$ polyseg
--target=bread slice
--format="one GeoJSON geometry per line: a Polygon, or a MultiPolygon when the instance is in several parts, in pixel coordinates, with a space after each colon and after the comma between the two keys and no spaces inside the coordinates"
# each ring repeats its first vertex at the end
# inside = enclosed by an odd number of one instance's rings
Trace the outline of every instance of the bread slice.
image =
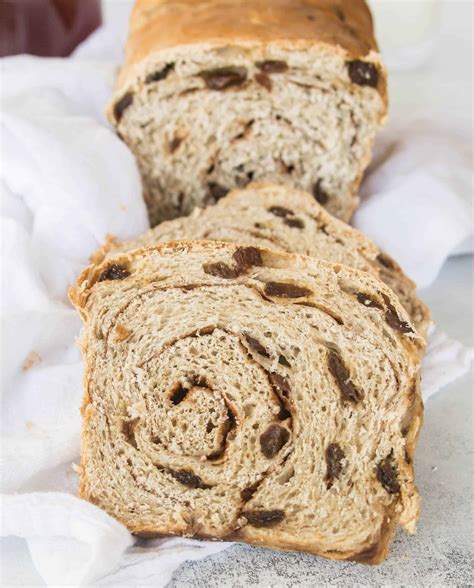
{"type": "Polygon", "coordinates": [[[239,242],[307,255],[329,261],[341,263],[376,275],[395,291],[420,334],[425,337],[431,320],[429,309],[416,295],[416,286],[403,272],[397,263],[389,256],[381,251],[363,234],[328,214],[309,194],[290,188],[261,182],[252,184],[245,189],[234,191],[214,205],[203,210],[196,210],[192,216],[165,222],[147,232],[136,240],[120,243],[111,238],[100,251],[95,254],[94,259],[99,262],[106,253],[110,255],[117,251],[125,251],[159,242],[183,239],[200,239],[239,242]]]}
{"type": "Polygon", "coordinates": [[[386,114],[386,73],[374,39],[371,15],[364,0],[245,0],[237,2],[226,0],[138,0],[132,13],[124,63],[108,112],[109,119],[135,155],[143,178],[145,198],[149,208],[151,223],[191,213],[194,207],[214,203],[230,189],[243,186],[252,180],[266,179],[307,190],[335,216],[349,220],[358,202],[357,191],[364,170],[369,163],[374,137],[386,114]]]}
{"type": "Polygon", "coordinates": [[[81,342],[85,365],[85,387],[79,495],[104,509],[140,536],[178,535],[238,540],[274,548],[301,550],[331,558],[377,563],[384,559],[397,523],[413,533],[419,513],[419,497],[414,483],[413,452],[423,414],[419,386],[419,346],[423,345],[394,293],[370,274],[310,258],[232,244],[184,241],[136,250],[86,268],[69,294],[85,321],[81,342]]]}

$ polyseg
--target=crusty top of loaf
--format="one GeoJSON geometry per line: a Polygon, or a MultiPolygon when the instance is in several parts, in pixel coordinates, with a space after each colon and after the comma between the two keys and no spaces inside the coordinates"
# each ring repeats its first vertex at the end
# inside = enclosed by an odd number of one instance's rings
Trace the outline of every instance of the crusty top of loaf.
{"type": "Polygon", "coordinates": [[[155,52],[188,45],[273,43],[278,42],[303,46],[326,45],[354,59],[366,56],[377,51],[371,14],[365,0],[145,0],[137,0],[130,19],[130,27],[126,50],[126,61],[121,73],[119,84],[125,83],[134,66],[155,52]]]}

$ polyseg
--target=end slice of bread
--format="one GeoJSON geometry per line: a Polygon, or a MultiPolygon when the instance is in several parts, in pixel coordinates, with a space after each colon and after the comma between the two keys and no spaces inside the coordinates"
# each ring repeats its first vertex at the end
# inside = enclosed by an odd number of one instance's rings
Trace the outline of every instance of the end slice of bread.
{"type": "Polygon", "coordinates": [[[420,500],[414,482],[413,453],[422,418],[422,403],[419,390],[420,339],[395,294],[374,276],[341,265],[249,246],[222,243],[189,241],[138,249],[86,268],[69,294],[85,321],[81,342],[85,365],[85,388],[79,494],[107,511],[139,536],[178,535],[238,540],[279,549],[300,550],[330,558],[378,563],[384,559],[397,524],[414,533],[420,500]]]}

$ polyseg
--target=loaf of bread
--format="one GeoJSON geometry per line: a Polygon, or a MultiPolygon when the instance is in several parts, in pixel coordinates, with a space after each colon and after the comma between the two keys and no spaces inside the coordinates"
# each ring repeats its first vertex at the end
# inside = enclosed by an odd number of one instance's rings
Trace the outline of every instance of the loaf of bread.
{"type": "Polygon", "coordinates": [[[94,262],[100,262],[104,257],[160,242],[184,239],[202,239],[251,244],[283,251],[303,254],[328,261],[341,263],[373,274],[381,279],[395,291],[419,333],[425,338],[431,320],[429,309],[416,295],[416,286],[403,272],[397,263],[388,255],[382,252],[362,233],[331,216],[307,193],[286,187],[260,182],[232,192],[216,204],[203,210],[197,208],[191,216],[162,223],[135,240],[121,243],[111,237],[93,257],[94,262]]]}
{"type": "Polygon", "coordinates": [[[81,344],[86,369],[80,478],[80,495],[104,509],[135,533],[144,537],[178,535],[242,541],[275,548],[301,550],[331,558],[377,563],[384,559],[397,524],[414,533],[420,500],[414,482],[413,453],[423,413],[419,389],[419,346],[423,345],[393,291],[368,273],[306,257],[228,243],[185,241],[139,249],[86,268],[69,294],[85,321],[81,344]]]}
{"type": "Polygon", "coordinates": [[[126,56],[108,112],[110,120],[135,155],[143,178],[144,192],[152,223],[190,213],[194,207],[214,203],[230,189],[245,186],[250,180],[267,179],[307,190],[333,214],[347,221],[358,203],[358,187],[364,170],[368,164],[375,135],[386,116],[386,74],[374,39],[371,14],[364,0],[163,0],[137,0],[131,17],[126,56]]]}

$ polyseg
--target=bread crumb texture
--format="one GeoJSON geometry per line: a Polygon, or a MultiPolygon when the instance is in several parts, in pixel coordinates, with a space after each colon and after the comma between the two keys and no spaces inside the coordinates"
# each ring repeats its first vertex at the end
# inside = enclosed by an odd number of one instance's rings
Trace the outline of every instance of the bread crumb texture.
{"type": "Polygon", "coordinates": [[[121,253],[85,270],[70,294],[85,321],[81,342],[86,368],[80,479],[80,495],[108,512],[135,533],[145,537],[175,535],[237,540],[280,549],[301,550],[331,558],[377,563],[384,559],[397,524],[413,533],[419,512],[419,497],[414,483],[413,452],[422,418],[422,404],[419,390],[420,338],[396,295],[375,276],[340,265],[256,247],[226,243],[181,241],[121,253]]]}

